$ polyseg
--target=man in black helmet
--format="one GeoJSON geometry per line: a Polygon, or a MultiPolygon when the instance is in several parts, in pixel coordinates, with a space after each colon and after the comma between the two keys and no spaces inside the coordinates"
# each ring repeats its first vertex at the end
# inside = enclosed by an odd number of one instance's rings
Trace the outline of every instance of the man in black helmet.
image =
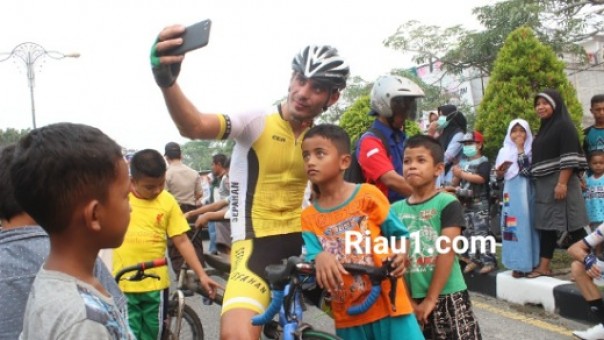
{"type": "Polygon", "coordinates": [[[232,154],[230,173],[232,246],[232,269],[230,278],[247,278],[243,280],[230,279],[225,293],[221,323],[221,339],[259,339],[261,329],[250,324],[251,317],[264,311],[270,301],[270,288],[265,279],[265,267],[293,255],[300,255],[302,245],[300,213],[307,180],[302,159],[301,142],[304,134],[313,123],[314,119],[339,99],[341,90],[345,88],[349,72],[348,64],[338,55],[337,50],[329,46],[306,46],[294,57],[288,95],[272,112],[249,111],[241,114],[221,114],[203,113],[194,106],[184,94],[176,81],[184,56],[169,56],[163,54],[182,43],[183,26],[169,26],[162,31],[152,49],[151,59],[154,76],[161,89],[171,116],[182,135],[192,139],[234,139],[236,144],[232,154]]]}

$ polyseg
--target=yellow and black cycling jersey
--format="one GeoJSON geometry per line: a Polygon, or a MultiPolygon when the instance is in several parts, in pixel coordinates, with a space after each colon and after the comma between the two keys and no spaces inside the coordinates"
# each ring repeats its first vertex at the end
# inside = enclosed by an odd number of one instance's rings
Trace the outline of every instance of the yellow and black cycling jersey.
{"type": "Polygon", "coordinates": [[[232,238],[234,242],[239,240],[285,234],[301,231],[300,216],[303,196],[307,181],[301,150],[302,134],[296,138],[289,122],[285,121],[276,109],[271,113],[259,110],[235,115],[220,115],[222,129],[217,139],[234,139],[236,143],[232,154],[230,166],[230,186],[231,201],[230,205],[232,238]]]}

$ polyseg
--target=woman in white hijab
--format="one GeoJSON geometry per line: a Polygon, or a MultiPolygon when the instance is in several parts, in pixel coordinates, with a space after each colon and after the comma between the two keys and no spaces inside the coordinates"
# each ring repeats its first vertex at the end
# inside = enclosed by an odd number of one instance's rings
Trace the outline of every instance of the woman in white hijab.
{"type": "Polygon", "coordinates": [[[516,278],[523,277],[532,271],[539,263],[539,243],[538,234],[533,225],[533,220],[531,215],[532,193],[530,174],[530,167],[532,156],[532,147],[533,137],[528,122],[522,119],[515,119],[510,122],[503,146],[500,150],[496,160],[495,166],[497,177],[504,179],[502,218],[502,262],[506,268],[512,269],[512,276],[516,278]]]}

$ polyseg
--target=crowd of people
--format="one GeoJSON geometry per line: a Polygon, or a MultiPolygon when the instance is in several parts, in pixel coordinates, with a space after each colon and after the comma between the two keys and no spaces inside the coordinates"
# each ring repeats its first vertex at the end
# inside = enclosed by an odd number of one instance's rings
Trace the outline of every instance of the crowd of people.
{"type": "MultiPolygon", "coordinates": [[[[489,250],[456,254],[447,241],[489,236],[489,183],[492,165],[482,151],[484,142],[481,132],[468,130],[466,117],[455,105],[443,104],[431,117],[427,134],[408,137],[404,130],[406,119],[416,119],[418,101],[425,93],[410,79],[388,74],[377,79],[371,93],[372,129],[361,136],[354,149],[345,130],[332,124],[315,125],[313,120],[338,100],[351,72],[347,63],[332,46],[309,45],[294,56],[287,95],[274,110],[224,114],[204,113],[195,107],[177,83],[183,57],[164,53],[182,43],[183,25],[162,29],[151,51],[152,71],[175,125],[183,136],[193,139],[232,139],[236,142],[231,157],[214,154],[207,202],[199,208],[204,189],[198,173],[184,165],[179,144],[167,143],[164,155],[150,148],[136,152],[127,163],[118,145],[97,128],[63,122],[32,130],[16,144],[2,149],[0,175],[0,273],[0,298],[15,308],[0,317],[0,327],[8,339],[75,338],[154,339],[161,335],[170,278],[167,267],[150,270],[160,279],[116,284],[98,254],[101,249],[114,248],[109,267],[113,274],[123,267],[169,254],[175,268],[186,262],[212,296],[221,286],[204,272],[201,242],[191,242],[192,227],[208,227],[211,237],[210,251],[231,255],[232,273],[226,284],[220,327],[221,339],[259,339],[261,328],[244,321],[265,310],[271,299],[264,268],[306,250],[306,259],[315,263],[317,282],[330,301],[337,335],[345,339],[396,339],[403,334],[410,339],[482,339],[481,331],[471,303],[463,274],[476,270],[483,275],[497,269],[496,255],[489,250]],[[382,281],[382,293],[368,312],[352,317],[345,309],[367,297],[371,284],[367,278],[350,275],[341,264],[356,263],[379,266],[390,260],[392,280],[382,281]],[[382,236],[395,240],[385,249],[370,248],[346,252],[346,233],[359,232],[372,245],[382,236]],[[343,172],[357,159],[367,183],[346,183],[343,172]],[[312,186],[311,202],[303,210],[304,192],[312,186]],[[394,252],[404,246],[420,251],[394,252]]],[[[545,89],[534,95],[534,107],[541,124],[534,136],[526,120],[512,119],[493,168],[504,184],[502,219],[503,263],[518,279],[552,275],[551,261],[559,232],[565,232],[577,242],[568,250],[576,260],[571,269],[579,287],[602,324],[576,335],[588,340],[604,334],[604,301],[591,279],[600,276],[598,244],[604,239],[604,190],[601,182],[604,171],[604,95],[595,96],[590,107],[597,123],[586,130],[583,148],[559,91],[545,89]],[[585,238],[590,225],[595,231],[585,238]]]]}

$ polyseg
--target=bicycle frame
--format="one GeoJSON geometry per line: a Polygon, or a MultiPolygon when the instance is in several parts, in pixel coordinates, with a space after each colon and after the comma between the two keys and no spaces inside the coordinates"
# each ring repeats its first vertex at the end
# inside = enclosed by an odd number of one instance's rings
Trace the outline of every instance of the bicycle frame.
{"type": "Polygon", "coordinates": [[[279,316],[279,323],[282,327],[284,340],[292,340],[297,338],[301,338],[301,332],[306,326],[303,322],[303,307],[301,282],[299,277],[294,277],[290,283],[285,287],[284,294],[284,301],[280,309],[279,316]]]}
{"type": "MultiPolygon", "coordinates": [[[[270,322],[275,314],[279,311],[279,322],[283,329],[283,340],[303,339],[306,331],[313,330],[310,326],[301,322],[303,313],[301,292],[303,283],[314,274],[314,264],[306,263],[297,257],[290,257],[285,264],[277,265],[270,265],[266,268],[268,279],[271,285],[272,300],[266,311],[262,314],[252,318],[252,325],[264,325],[270,322]]],[[[381,294],[381,282],[387,279],[391,281],[392,288],[389,295],[392,306],[394,309],[396,297],[396,278],[390,276],[391,266],[390,261],[384,261],[381,267],[376,267],[357,264],[343,264],[344,268],[352,274],[366,275],[370,278],[372,286],[370,292],[361,303],[349,307],[347,311],[348,315],[358,315],[367,311],[375,302],[381,294]]]]}
{"type": "MultiPolygon", "coordinates": [[[[186,314],[189,314],[187,322],[191,327],[192,331],[197,339],[200,335],[203,339],[203,330],[201,322],[198,317],[191,308],[186,306],[185,297],[192,296],[195,289],[191,291],[186,291],[185,283],[187,268],[184,264],[179,274],[178,288],[170,295],[168,310],[164,324],[162,339],[169,340],[176,340],[180,338],[182,326],[182,321],[186,314]]],[[[145,273],[145,270],[167,265],[167,258],[162,258],[125,267],[116,274],[116,282],[119,282],[126,273],[135,271],[136,273],[130,277],[124,278],[124,280],[135,281],[140,281],[149,278],[160,279],[157,275],[145,273]]]]}

